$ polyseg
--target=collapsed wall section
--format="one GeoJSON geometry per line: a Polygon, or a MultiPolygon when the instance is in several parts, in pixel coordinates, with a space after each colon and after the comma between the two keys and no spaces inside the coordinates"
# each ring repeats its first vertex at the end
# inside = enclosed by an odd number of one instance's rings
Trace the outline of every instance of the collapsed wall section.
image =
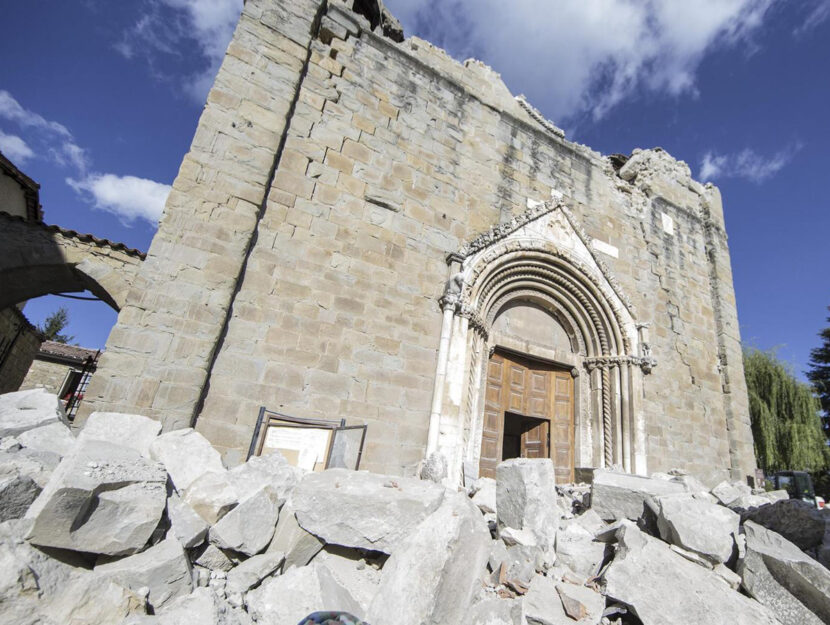
{"type": "Polygon", "coordinates": [[[221,450],[230,464],[245,458],[260,405],[302,417],[340,418],[370,425],[363,468],[388,473],[412,473],[424,455],[441,325],[440,299],[448,273],[445,259],[477,235],[524,212],[528,199],[542,201],[560,194],[630,301],[657,366],[644,380],[641,401],[650,471],[679,466],[711,480],[731,472],[743,476],[754,468],[728,253],[717,191],[692,181],[688,168],[658,149],[638,152],[623,165],[563,139],[561,132],[508,92],[498,75],[476,61],[460,64],[426,42],[411,37],[399,45],[371,31],[364,19],[333,2],[318,20],[319,4],[249,0],[170,198],[137,287],[111,335],[86,408],[142,412],[163,420],[167,429],[192,422],[221,450]]]}

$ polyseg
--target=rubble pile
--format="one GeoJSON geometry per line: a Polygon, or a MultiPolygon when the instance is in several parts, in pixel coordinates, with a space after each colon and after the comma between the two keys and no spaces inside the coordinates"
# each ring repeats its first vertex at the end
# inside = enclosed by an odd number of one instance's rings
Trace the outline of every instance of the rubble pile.
{"type": "Polygon", "coordinates": [[[496,480],[481,478],[466,493],[429,481],[334,469],[319,473],[302,473],[277,454],[254,458],[229,470],[205,438],[191,429],[162,433],[158,422],[136,415],[94,412],[76,438],[68,426],[57,398],[37,389],[0,397],[0,623],[28,624],[219,625],[295,625],[315,611],[343,611],[374,625],[535,625],[806,624],[830,622],[830,572],[821,561],[830,550],[827,515],[774,493],[754,492],[743,484],[724,482],[711,490],[680,472],[644,477],[596,470],[592,485],[556,485],[550,460],[512,459],[498,466],[496,480]]]}

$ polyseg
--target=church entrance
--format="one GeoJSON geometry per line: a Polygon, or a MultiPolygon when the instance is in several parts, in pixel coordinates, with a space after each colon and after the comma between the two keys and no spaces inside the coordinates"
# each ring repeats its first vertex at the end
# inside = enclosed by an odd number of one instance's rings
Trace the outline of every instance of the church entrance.
{"type": "Polygon", "coordinates": [[[495,468],[501,461],[515,457],[540,458],[551,457],[554,463],[557,483],[573,482],[574,458],[574,385],[570,370],[505,352],[495,351],[488,362],[479,476],[495,478],[495,468]]]}

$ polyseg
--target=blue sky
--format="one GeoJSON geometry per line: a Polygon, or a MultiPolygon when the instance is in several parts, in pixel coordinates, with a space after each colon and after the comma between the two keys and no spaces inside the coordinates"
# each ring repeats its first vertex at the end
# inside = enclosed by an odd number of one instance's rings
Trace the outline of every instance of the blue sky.
{"type": "MultiPolygon", "coordinates": [[[[513,92],[523,94],[572,139],[605,153],[629,153],[633,148],[660,146],[689,164],[696,178],[715,182],[723,193],[743,342],[765,349],[774,348],[799,373],[804,369],[830,306],[830,245],[830,200],[825,189],[830,158],[830,125],[826,119],[830,94],[830,0],[584,0],[515,0],[509,3],[492,0],[386,0],[409,34],[415,34],[444,47],[459,60],[473,55],[497,69],[513,92]]],[[[0,38],[0,149],[40,184],[46,221],[147,249],[168,187],[189,144],[208,88],[241,7],[241,0],[137,0],[133,2],[41,0],[5,6],[0,38]]],[[[70,308],[70,331],[83,346],[102,347],[116,314],[103,304],[46,297],[28,303],[26,313],[36,323],[61,304],[70,308]]]]}

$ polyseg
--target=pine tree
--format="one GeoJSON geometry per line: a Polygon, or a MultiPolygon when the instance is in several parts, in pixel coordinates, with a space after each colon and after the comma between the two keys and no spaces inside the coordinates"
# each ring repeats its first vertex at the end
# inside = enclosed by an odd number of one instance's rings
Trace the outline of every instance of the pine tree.
{"type": "Polygon", "coordinates": [[[45,335],[46,339],[60,343],[66,344],[75,339],[74,337],[60,333],[68,325],[69,321],[68,309],[61,307],[56,311],[48,316],[43,324],[38,326],[38,330],[45,335]]]}
{"type": "Polygon", "coordinates": [[[749,398],[751,422],[758,465],[767,473],[782,470],[797,470],[816,471],[825,469],[830,466],[830,450],[827,446],[819,415],[820,405],[809,386],[799,382],[773,354],[756,350],[747,350],[744,354],[744,365],[749,398]]]}
{"type": "MultiPolygon", "coordinates": [[[[810,369],[807,373],[807,377],[812,383],[820,401],[823,414],[822,419],[825,435],[830,439],[830,326],[819,332],[822,342],[821,346],[811,350],[810,369]]],[[[826,319],[830,323],[830,316],[826,319]]]]}

